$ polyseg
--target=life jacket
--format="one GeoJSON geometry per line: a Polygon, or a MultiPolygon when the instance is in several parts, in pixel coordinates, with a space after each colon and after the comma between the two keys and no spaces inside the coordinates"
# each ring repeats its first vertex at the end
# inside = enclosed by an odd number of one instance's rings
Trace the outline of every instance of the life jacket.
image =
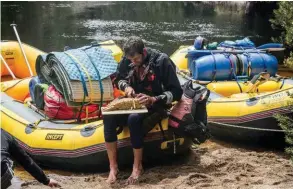
{"type": "Polygon", "coordinates": [[[71,107],[67,106],[66,102],[62,95],[56,89],[53,85],[50,85],[44,96],[44,100],[45,104],[44,109],[45,113],[49,118],[66,120],[67,119],[73,119],[89,117],[93,117],[98,115],[99,106],[94,104],[90,105],[87,105],[82,107],[71,107]],[[81,108],[82,108],[81,113],[80,110],[81,108]]]}
{"type": "Polygon", "coordinates": [[[169,118],[169,126],[173,129],[176,134],[183,136],[190,137],[195,143],[199,144],[203,142],[210,137],[209,131],[207,127],[207,116],[206,105],[210,92],[207,88],[199,89],[202,87],[196,87],[194,90],[193,85],[191,80],[186,82],[183,86],[183,94],[181,100],[176,104],[175,104],[170,113],[169,118]]]}

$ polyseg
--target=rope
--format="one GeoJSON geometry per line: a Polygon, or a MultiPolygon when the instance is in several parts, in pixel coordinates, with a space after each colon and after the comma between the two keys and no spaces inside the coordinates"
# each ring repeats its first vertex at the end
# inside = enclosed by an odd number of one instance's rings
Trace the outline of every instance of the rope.
{"type": "MultiPolygon", "coordinates": [[[[87,75],[90,87],[90,97],[89,95],[90,99],[90,103],[92,103],[93,91],[93,89],[90,75],[89,74],[87,71],[87,70],[78,59],[71,54],[67,52],[63,52],[66,54],[71,57],[74,61],[74,62],[78,63],[81,68],[82,68],[86,75],[87,75]]],[[[85,83],[84,84],[85,86],[85,83]]]]}
{"type": "Polygon", "coordinates": [[[224,126],[229,127],[238,128],[252,130],[264,131],[273,132],[286,132],[283,130],[271,129],[255,128],[248,127],[235,125],[223,123],[216,122],[210,121],[208,122],[211,123],[224,126]]]}

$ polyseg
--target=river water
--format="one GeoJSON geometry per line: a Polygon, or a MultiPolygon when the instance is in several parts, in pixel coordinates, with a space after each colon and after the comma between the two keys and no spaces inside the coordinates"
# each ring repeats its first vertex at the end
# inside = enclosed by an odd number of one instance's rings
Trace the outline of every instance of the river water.
{"type": "Polygon", "coordinates": [[[119,45],[123,44],[124,40],[133,35],[142,37],[146,42],[147,46],[156,48],[170,55],[181,45],[186,44],[192,45],[194,40],[199,35],[205,37],[210,41],[215,41],[234,40],[248,37],[258,45],[272,41],[271,37],[274,33],[271,28],[268,18],[264,18],[257,16],[253,17],[249,17],[244,16],[245,2],[216,3],[218,4],[199,2],[2,2],[1,11],[1,40],[17,40],[10,25],[14,21],[18,26],[18,31],[22,41],[47,52],[63,50],[64,46],[69,46],[73,48],[86,45],[95,40],[102,41],[112,39],[119,45]]]}

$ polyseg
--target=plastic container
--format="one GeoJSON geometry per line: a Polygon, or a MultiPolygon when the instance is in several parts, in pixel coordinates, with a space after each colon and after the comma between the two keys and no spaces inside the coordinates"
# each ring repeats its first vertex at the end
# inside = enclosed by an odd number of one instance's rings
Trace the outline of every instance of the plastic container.
{"type": "Polygon", "coordinates": [[[215,54],[213,55],[204,56],[193,61],[193,64],[191,61],[192,67],[192,75],[193,79],[205,81],[219,80],[232,80],[234,77],[233,69],[236,74],[238,72],[237,63],[237,59],[235,55],[229,54],[215,54]]]}
{"type": "Polygon", "coordinates": [[[241,72],[241,75],[247,75],[250,79],[255,75],[260,73],[261,72],[268,72],[271,76],[275,76],[276,73],[278,68],[278,61],[275,56],[263,53],[251,53],[247,54],[243,54],[237,55],[239,58],[243,68],[241,72]],[[248,70],[249,64],[250,61],[250,70],[248,70]]]}

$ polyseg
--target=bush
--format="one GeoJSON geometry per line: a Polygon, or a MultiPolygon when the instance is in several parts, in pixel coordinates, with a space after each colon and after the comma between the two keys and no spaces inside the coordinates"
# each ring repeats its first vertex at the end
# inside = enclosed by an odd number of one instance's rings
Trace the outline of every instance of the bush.
{"type": "MultiPolygon", "coordinates": [[[[291,68],[293,68],[293,55],[292,51],[293,47],[293,2],[291,1],[281,1],[283,2],[278,2],[278,9],[274,10],[274,19],[271,19],[272,27],[273,29],[277,29],[281,31],[281,36],[276,40],[284,44],[287,49],[290,53],[289,57],[284,61],[285,65],[291,68]]],[[[293,119],[290,117],[279,115],[276,116],[277,120],[278,119],[280,127],[285,131],[285,138],[286,142],[290,145],[285,150],[291,157],[292,162],[293,160],[293,119]]],[[[288,104],[291,105],[293,104],[288,104]]]]}
{"type": "Polygon", "coordinates": [[[283,2],[278,2],[278,9],[275,9],[274,12],[274,19],[269,20],[272,24],[272,28],[276,30],[281,30],[282,32],[280,38],[277,40],[281,42],[291,49],[293,46],[293,1],[281,1],[283,2]]]}

